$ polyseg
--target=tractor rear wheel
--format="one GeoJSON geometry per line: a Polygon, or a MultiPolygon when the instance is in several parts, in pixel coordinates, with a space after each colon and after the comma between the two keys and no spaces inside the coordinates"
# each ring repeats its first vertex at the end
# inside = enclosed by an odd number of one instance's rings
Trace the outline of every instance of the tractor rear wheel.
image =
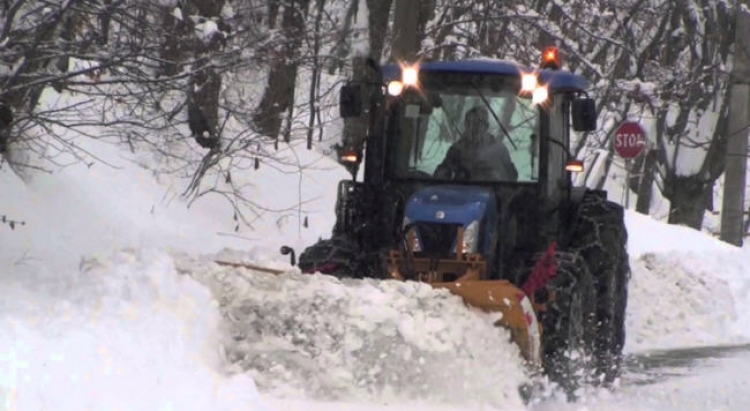
{"type": "Polygon", "coordinates": [[[594,279],[596,290],[597,312],[596,322],[597,326],[594,350],[596,377],[595,382],[608,385],[621,375],[622,353],[625,341],[625,314],[627,302],[627,288],[630,275],[629,259],[627,251],[627,233],[624,221],[624,209],[619,205],[609,201],[591,191],[585,195],[579,209],[578,220],[574,231],[571,249],[579,253],[584,259],[594,279]]]}
{"type": "Polygon", "coordinates": [[[355,241],[346,236],[340,235],[334,235],[331,239],[320,240],[316,243],[308,247],[300,254],[298,265],[301,271],[305,273],[313,273],[318,272],[335,276],[340,278],[347,277],[357,277],[362,275],[359,272],[359,249],[355,241]]]}
{"type": "Polygon", "coordinates": [[[589,360],[593,349],[596,310],[594,282],[585,262],[577,253],[557,252],[555,256],[557,265],[556,274],[548,283],[546,289],[548,293],[547,298],[546,310],[542,312],[541,317],[543,328],[542,344],[543,348],[543,366],[550,379],[560,385],[571,400],[576,390],[586,381],[590,372],[589,360]]]}

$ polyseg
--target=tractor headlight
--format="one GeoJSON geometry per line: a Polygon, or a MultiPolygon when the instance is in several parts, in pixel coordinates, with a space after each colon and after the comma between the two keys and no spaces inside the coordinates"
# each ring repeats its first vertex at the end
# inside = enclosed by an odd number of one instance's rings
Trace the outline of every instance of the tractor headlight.
{"type": "Polygon", "coordinates": [[[521,84],[521,92],[528,93],[532,93],[538,86],[538,79],[536,74],[530,73],[524,73],[521,78],[522,79],[521,84]]]}
{"type": "Polygon", "coordinates": [[[479,220],[474,220],[468,225],[466,227],[464,231],[463,244],[463,253],[476,253],[477,251],[479,236],[479,220]]]}
{"type": "Polygon", "coordinates": [[[544,104],[542,103],[546,102],[549,96],[548,90],[546,86],[539,86],[533,91],[532,96],[532,104],[535,105],[544,104]]]}
{"type": "Polygon", "coordinates": [[[387,90],[388,94],[395,97],[399,96],[403,92],[405,87],[403,83],[399,81],[390,81],[387,86],[387,90]]]}
{"type": "Polygon", "coordinates": [[[419,82],[419,67],[417,64],[412,66],[407,66],[402,68],[402,81],[405,86],[418,86],[419,82]]]}
{"type": "MultiPolygon", "coordinates": [[[[408,231],[404,232],[405,237],[406,235],[407,244],[411,249],[412,252],[421,252],[422,248],[416,226],[412,226],[408,231]]],[[[405,229],[411,222],[408,217],[404,217],[402,229],[405,229]]]]}

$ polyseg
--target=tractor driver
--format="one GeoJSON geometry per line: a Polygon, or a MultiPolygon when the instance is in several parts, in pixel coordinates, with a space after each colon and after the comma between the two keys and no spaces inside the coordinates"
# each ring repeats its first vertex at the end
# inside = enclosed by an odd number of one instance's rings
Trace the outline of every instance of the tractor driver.
{"type": "Polygon", "coordinates": [[[489,124],[487,108],[480,106],[475,106],[466,112],[464,119],[464,132],[461,138],[450,147],[443,161],[436,169],[434,175],[438,178],[464,180],[487,181],[516,181],[518,177],[518,172],[511,159],[508,149],[502,141],[488,132],[489,124]]]}

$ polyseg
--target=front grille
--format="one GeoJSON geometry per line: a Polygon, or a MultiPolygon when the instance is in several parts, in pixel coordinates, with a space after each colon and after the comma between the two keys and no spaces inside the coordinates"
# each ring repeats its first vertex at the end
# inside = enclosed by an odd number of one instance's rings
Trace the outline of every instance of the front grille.
{"type": "Polygon", "coordinates": [[[444,258],[448,257],[453,253],[453,249],[457,234],[460,224],[430,223],[419,222],[415,224],[418,235],[421,242],[422,249],[420,255],[438,258],[440,257],[444,258]]]}

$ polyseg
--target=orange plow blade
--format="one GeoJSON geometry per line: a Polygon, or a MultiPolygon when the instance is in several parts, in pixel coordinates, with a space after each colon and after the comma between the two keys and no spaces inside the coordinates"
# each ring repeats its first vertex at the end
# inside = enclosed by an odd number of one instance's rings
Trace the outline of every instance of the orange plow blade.
{"type": "Polygon", "coordinates": [[[476,281],[431,283],[433,287],[444,288],[463,298],[465,303],[488,312],[501,312],[502,318],[495,324],[509,329],[513,341],[520,349],[525,360],[531,364],[536,365],[541,365],[540,347],[541,343],[541,328],[536,316],[531,302],[522,290],[505,280],[474,280],[476,281]]]}
{"type": "MultiPolygon", "coordinates": [[[[413,253],[404,253],[391,249],[387,261],[387,269],[391,278],[400,280],[411,279],[428,283],[435,287],[448,289],[452,293],[462,297],[466,304],[488,312],[498,312],[503,315],[496,325],[505,327],[510,331],[512,340],[519,348],[523,357],[530,365],[541,366],[541,339],[542,329],[535,312],[534,305],[524,291],[506,280],[491,280],[485,279],[487,268],[482,256],[477,254],[459,254],[453,259],[431,259],[414,257],[413,253]],[[402,271],[405,266],[410,267],[403,271],[415,273],[411,275],[404,275],[402,271]]],[[[458,238],[463,238],[460,228],[458,238]]]]}

